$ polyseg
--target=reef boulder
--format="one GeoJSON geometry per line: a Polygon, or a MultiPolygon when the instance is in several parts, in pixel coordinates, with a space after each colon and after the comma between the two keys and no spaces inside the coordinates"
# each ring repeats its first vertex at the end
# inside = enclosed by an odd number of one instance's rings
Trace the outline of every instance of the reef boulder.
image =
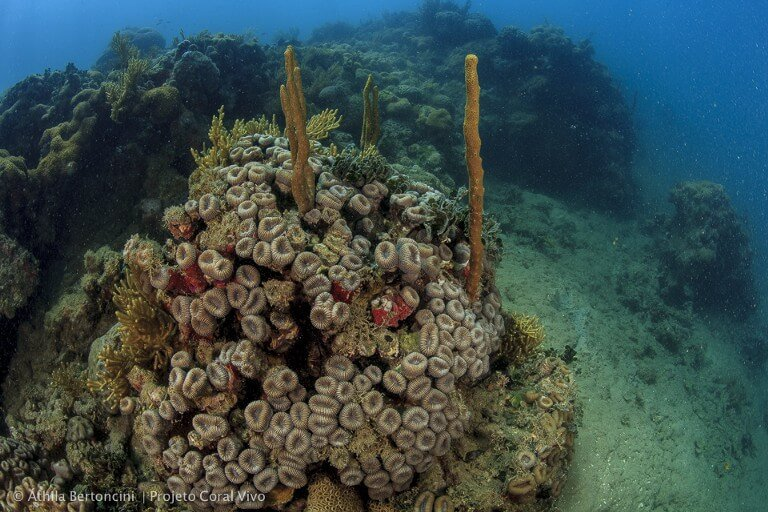
{"type": "Polygon", "coordinates": [[[709,181],[687,181],[679,184],[672,189],[669,199],[674,207],[672,215],[658,219],[657,242],[659,253],[665,265],[664,281],[666,285],[665,295],[675,301],[691,300],[697,305],[719,310],[741,317],[756,308],[756,295],[749,238],[743,220],[738,217],[723,186],[709,181]]]}
{"type": "Polygon", "coordinates": [[[210,107],[217,101],[220,78],[220,73],[218,68],[208,56],[198,50],[190,50],[182,54],[180,59],[174,64],[172,77],[173,82],[181,93],[184,103],[190,108],[210,107]]]}

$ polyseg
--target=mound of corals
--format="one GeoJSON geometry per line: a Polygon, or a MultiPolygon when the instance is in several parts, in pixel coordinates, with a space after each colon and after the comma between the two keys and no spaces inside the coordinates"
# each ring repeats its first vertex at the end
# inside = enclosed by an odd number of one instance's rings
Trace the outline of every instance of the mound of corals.
{"type": "Polygon", "coordinates": [[[140,397],[124,397],[120,410],[136,416],[135,427],[145,451],[172,492],[201,496],[205,493],[228,495],[236,490],[267,493],[279,486],[295,490],[306,486],[313,469],[326,462],[335,468],[343,485],[364,485],[371,499],[382,500],[410,487],[416,475],[430,469],[464,433],[460,387],[469,387],[489,372],[489,355],[497,350],[505,327],[498,294],[490,285],[473,304],[463,289],[469,250],[462,229],[443,230],[440,240],[425,227],[426,213],[422,200],[440,193],[419,183],[407,183],[400,177],[351,184],[334,173],[334,158],[316,142],[309,163],[318,179],[314,207],[300,219],[290,194],[292,167],[286,138],[255,134],[241,138],[232,152],[233,165],[208,169],[194,177],[191,189],[199,193],[184,205],[186,218],[173,217],[177,241],[168,241],[162,256],[137,237],[127,243],[123,258],[158,296],[179,326],[169,370],[157,384],[134,378],[140,397]]]}

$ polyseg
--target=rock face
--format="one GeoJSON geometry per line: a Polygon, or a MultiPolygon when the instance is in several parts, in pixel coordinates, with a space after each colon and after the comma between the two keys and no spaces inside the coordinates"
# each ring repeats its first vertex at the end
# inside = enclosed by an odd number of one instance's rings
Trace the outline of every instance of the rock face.
{"type": "Polygon", "coordinates": [[[23,307],[37,287],[39,275],[38,262],[27,250],[20,246],[12,239],[0,233],[0,317],[13,318],[17,310],[23,307]]]}
{"type": "Polygon", "coordinates": [[[721,185],[705,181],[682,182],[672,189],[669,200],[674,205],[674,214],[660,221],[661,232],[657,238],[659,250],[666,267],[664,278],[667,296],[674,300],[690,300],[699,306],[718,310],[739,316],[746,315],[756,307],[756,295],[752,265],[752,254],[747,233],[742,219],[737,216],[725,191],[721,185]]]}

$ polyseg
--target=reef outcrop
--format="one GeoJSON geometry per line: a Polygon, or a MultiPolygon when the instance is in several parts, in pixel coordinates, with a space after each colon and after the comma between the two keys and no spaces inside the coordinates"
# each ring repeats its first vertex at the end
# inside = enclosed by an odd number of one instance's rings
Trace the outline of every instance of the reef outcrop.
{"type": "Polygon", "coordinates": [[[741,317],[755,310],[757,303],[750,245],[744,221],[737,215],[723,186],[707,181],[681,182],[671,190],[669,199],[675,209],[671,215],[656,219],[656,233],[658,252],[665,265],[663,293],[671,302],[691,301],[697,306],[741,317]]]}
{"type": "MultiPolygon", "coordinates": [[[[370,510],[494,510],[547,509],[565,477],[574,434],[573,382],[562,362],[535,349],[540,332],[503,314],[493,272],[501,252],[497,226],[483,214],[476,81],[472,116],[470,207],[464,189],[451,191],[427,170],[463,168],[461,150],[451,146],[461,117],[455,99],[464,97],[463,82],[455,78],[441,91],[435,83],[423,85],[424,70],[395,51],[385,60],[360,39],[351,52],[334,45],[299,49],[307,65],[288,64],[285,77],[269,69],[280,54],[247,38],[204,33],[174,43],[172,50],[130,49],[131,37],[118,34],[98,73],[69,70],[67,99],[46,98],[47,103],[68,105],[49,125],[32,124],[41,144],[22,158],[2,152],[2,183],[20,182],[24,186],[0,188],[2,194],[29,194],[4,202],[4,229],[21,242],[34,241],[33,251],[44,263],[65,236],[79,242],[113,241],[141,228],[148,236],[130,236],[121,257],[106,248],[86,255],[86,275],[78,286],[47,306],[44,323],[21,325],[27,351],[16,356],[6,386],[22,385],[5,403],[10,434],[41,461],[39,479],[64,490],[165,490],[190,497],[265,494],[266,502],[238,501],[223,508],[314,509],[334,496],[352,508],[363,502],[370,510]],[[223,113],[246,117],[257,107],[272,115],[281,106],[274,93],[284,79],[290,91],[282,105],[289,118],[285,132],[270,115],[225,126],[223,113]],[[447,471],[453,464],[482,472],[488,485],[471,492],[473,471],[447,471]],[[351,134],[340,132],[337,106],[351,122],[343,128],[362,133],[360,148],[353,147],[351,134]],[[190,155],[188,147],[200,147],[207,128],[212,145],[190,155]],[[160,224],[173,236],[163,243],[155,242],[160,224]],[[72,212],[68,199],[76,192],[79,208],[72,212]],[[367,83],[365,96],[347,94],[367,83]],[[115,215],[122,219],[119,230],[109,225],[115,215]],[[494,428],[479,420],[494,414],[494,428]],[[385,154],[404,158],[391,165],[385,154]],[[111,217],[102,216],[107,199],[111,217]]],[[[442,2],[434,17],[454,27],[452,3],[442,2]]],[[[460,22],[469,35],[466,25],[484,20],[470,16],[460,22]]]]}

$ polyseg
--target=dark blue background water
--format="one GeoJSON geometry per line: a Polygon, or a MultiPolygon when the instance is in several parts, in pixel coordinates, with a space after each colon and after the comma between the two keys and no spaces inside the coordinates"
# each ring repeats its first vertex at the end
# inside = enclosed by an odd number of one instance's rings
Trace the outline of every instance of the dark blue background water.
{"type": "MultiPolygon", "coordinates": [[[[613,75],[621,82],[630,103],[637,94],[636,120],[641,140],[636,169],[649,202],[662,202],[670,185],[681,179],[702,178],[724,183],[739,210],[748,217],[759,255],[758,275],[765,274],[765,255],[768,251],[768,69],[768,0],[687,0],[683,1],[571,0],[490,0],[473,2],[472,10],[487,14],[499,28],[510,24],[526,29],[547,21],[562,26],[573,39],[591,38],[597,51],[597,58],[608,65],[613,75]]],[[[169,41],[183,29],[188,35],[201,30],[249,33],[268,43],[279,32],[296,27],[304,38],[321,23],[340,20],[354,22],[374,17],[384,10],[415,9],[420,2],[412,0],[362,1],[264,1],[152,0],[0,0],[0,55],[4,56],[0,76],[0,91],[29,74],[62,67],[69,61],[88,68],[103,50],[114,32],[126,26],[151,26],[162,32],[169,41]]]]}

